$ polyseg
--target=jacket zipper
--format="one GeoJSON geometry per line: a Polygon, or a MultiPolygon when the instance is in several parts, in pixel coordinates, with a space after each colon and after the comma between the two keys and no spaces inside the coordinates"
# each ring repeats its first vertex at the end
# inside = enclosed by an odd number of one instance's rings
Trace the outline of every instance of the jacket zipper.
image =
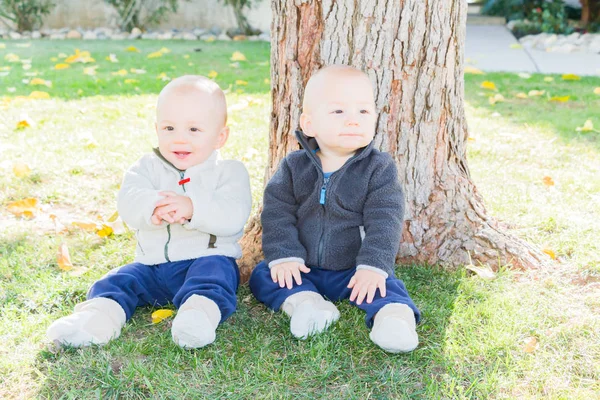
{"type": "MultiPolygon", "coordinates": [[[[171,262],[170,261],[168,254],[168,247],[171,239],[171,235],[170,224],[169,225],[168,223],[167,228],[168,237],[164,247],[164,255],[167,262],[171,262]]],[[[181,181],[182,180],[183,180],[185,175],[185,171],[179,171],[181,181]]],[[[185,188],[185,184],[181,184],[182,188],[184,192],[186,192],[185,188]]]]}
{"type": "Polygon", "coordinates": [[[325,221],[326,217],[326,208],[325,204],[326,200],[326,193],[328,182],[329,184],[330,177],[324,177],[323,183],[321,187],[319,203],[322,205],[323,211],[323,223],[319,242],[318,247],[318,259],[319,267],[322,267],[322,259],[324,244],[325,221]]]}

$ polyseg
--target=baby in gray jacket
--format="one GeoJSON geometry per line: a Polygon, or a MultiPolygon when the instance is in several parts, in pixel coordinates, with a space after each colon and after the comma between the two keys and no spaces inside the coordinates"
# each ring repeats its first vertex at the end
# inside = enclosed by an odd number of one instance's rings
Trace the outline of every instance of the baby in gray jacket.
{"type": "Polygon", "coordinates": [[[274,310],[282,310],[291,317],[290,330],[295,337],[302,338],[320,332],[339,318],[339,311],[332,301],[346,299],[366,312],[366,325],[371,328],[370,339],[388,352],[404,352],[412,350],[419,344],[416,326],[421,314],[410,297],[403,282],[394,276],[395,259],[400,243],[404,211],[404,196],[398,177],[395,162],[389,154],[378,151],[373,145],[377,116],[372,85],[366,73],[351,67],[338,65],[324,68],[311,77],[306,86],[300,123],[302,128],[296,135],[302,149],[286,155],[265,190],[262,216],[264,261],[255,268],[250,279],[250,287],[256,298],[274,310]]]}

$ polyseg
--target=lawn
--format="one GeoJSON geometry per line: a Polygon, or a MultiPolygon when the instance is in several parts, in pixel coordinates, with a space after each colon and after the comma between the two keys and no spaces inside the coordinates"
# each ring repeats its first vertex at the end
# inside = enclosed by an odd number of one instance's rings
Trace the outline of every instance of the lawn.
{"type": "Polygon", "coordinates": [[[387,355],[370,342],[361,312],[345,302],[338,304],[343,317],[327,333],[302,342],[291,337],[286,316],[269,312],[252,298],[245,284],[239,289],[238,312],[218,329],[216,343],[202,350],[182,351],[170,339],[169,320],[153,325],[150,321],[151,308],[140,309],[119,338],[102,348],[56,349],[45,340],[45,329],[56,318],[69,314],[76,303],[82,301],[90,284],[112,268],[132,260],[136,245],[130,232],[105,237],[75,226],[71,222],[106,222],[116,209],[115,196],[124,170],[155,143],[153,127],[155,97],[167,78],[190,73],[217,73],[215,80],[227,90],[232,135],[222,155],[244,161],[250,171],[255,209],[260,202],[267,151],[270,112],[268,44],[251,42],[208,43],[136,41],[32,41],[28,48],[21,42],[0,42],[0,290],[0,398],[427,398],[502,398],[587,399],[600,397],[600,242],[600,133],[575,131],[588,120],[600,128],[600,95],[593,94],[600,78],[546,81],[541,74],[526,79],[513,74],[466,75],[466,90],[470,169],[490,213],[505,223],[511,232],[556,255],[557,263],[549,269],[530,271],[500,270],[494,280],[485,280],[462,269],[450,272],[427,265],[398,266],[397,272],[423,312],[419,348],[408,355],[387,355]],[[36,197],[41,206],[34,219],[16,218],[6,210],[9,202],[36,197]],[[77,273],[60,271],[55,254],[63,241],[68,247],[77,273]],[[54,69],[77,49],[90,52],[95,62],[54,69]],[[519,99],[515,93],[545,90],[544,95],[519,99]],[[46,92],[50,98],[39,100],[28,98],[33,90],[46,92]],[[18,177],[12,167],[24,163],[31,171],[18,177]],[[500,92],[505,100],[491,106],[487,97],[500,92]],[[480,88],[482,81],[495,82],[498,92],[480,88]],[[567,102],[548,101],[552,96],[571,96],[567,102]],[[247,61],[231,61],[235,51],[243,54],[247,61]],[[32,126],[16,129],[26,115],[32,126]],[[83,74],[92,65],[98,65],[95,76],[83,74]],[[36,77],[49,85],[30,85],[36,77]],[[118,63],[106,60],[113,53],[118,63]],[[163,49],[159,57],[147,56],[163,49]],[[134,45],[140,52],[125,50],[134,45]]]}

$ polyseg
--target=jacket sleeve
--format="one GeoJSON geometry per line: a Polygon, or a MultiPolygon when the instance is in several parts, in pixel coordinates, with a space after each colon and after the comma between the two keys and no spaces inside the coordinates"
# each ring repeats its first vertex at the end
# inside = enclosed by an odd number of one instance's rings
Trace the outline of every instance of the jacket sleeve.
{"type": "Polygon", "coordinates": [[[364,207],[363,215],[365,235],[356,261],[357,269],[366,269],[375,271],[386,277],[393,273],[396,257],[400,244],[405,206],[404,201],[404,195],[399,181],[396,167],[394,162],[388,155],[386,164],[376,169],[371,178],[369,185],[369,192],[364,207]]]}
{"type": "Polygon", "coordinates": [[[202,184],[188,186],[187,194],[192,201],[194,211],[191,221],[183,226],[187,229],[197,230],[219,236],[234,236],[242,231],[250,214],[252,203],[249,175],[243,163],[235,161],[228,161],[227,168],[223,168],[215,189],[208,189],[202,184]]]}
{"type": "Polygon", "coordinates": [[[297,211],[298,205],[294,195],[293,186],[293,180],[290,167],[285,157],[280,166],[267,185],[264,193],[263,208],[261,219],[263,230],[262,239],[263,251],[265,255],[265,261],[270,267],[288,261],[294,261],[305,263],[307,253],[299,238],[297,227],[297,211]]]}
{"type": "Polygon", "coordinates": [[[117,203],[117,207],[119,214],[125,223],[134,229],[138,229],[152,230],[165,228],[161,225],[154,225],[151,221],[151,217],[154,211],[156,202],[162,198],[157,194],[161,191],[156,188],[152,180],[153,174],[151,162],[148,158],[142,157],[126,172],[120,189],[118,193],[117,203]]]}

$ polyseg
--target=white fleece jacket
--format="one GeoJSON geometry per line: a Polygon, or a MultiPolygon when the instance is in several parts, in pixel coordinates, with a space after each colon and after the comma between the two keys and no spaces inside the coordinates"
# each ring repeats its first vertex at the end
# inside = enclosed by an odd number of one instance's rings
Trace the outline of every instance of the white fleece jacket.
{"type": "Polygon", "coordinates": [[[203,163],[192,167],[184,171],[180,171],[158,154],[146,154],[135,163],[126,173],[118,195],[118,211],[124,222],[136,231],[137,243],[135,262],[151,265],[167,262],[191,259],[212,255],[222,255],[237,258],[241,257],[241,249],[238,243],[251,210],[251,196],[248,172],[241,162],[233,160],[220,160],[217,150],[203,163]],[[159,226],[152,224],[151,217],[155,208],[155,203],[162,198],[158,193],[162,191],[172,191],[190,198],[193,204],[193,218],[186,224],[168,224],[164,222],[159,226]]]}

